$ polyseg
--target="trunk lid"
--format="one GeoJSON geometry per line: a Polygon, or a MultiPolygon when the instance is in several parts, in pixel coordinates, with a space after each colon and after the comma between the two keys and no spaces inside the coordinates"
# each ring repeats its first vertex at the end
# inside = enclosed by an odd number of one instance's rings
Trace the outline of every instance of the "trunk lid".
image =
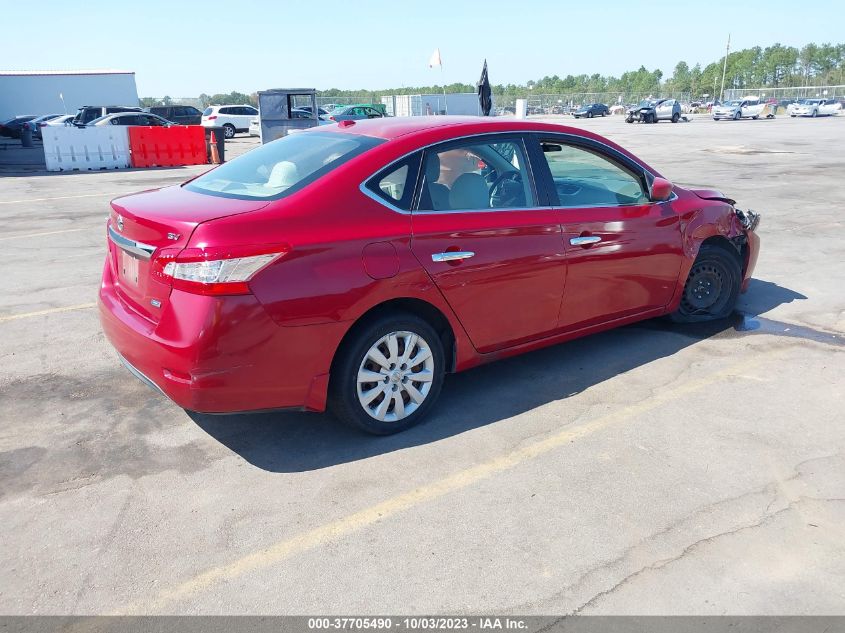
{"type": "Polygon", "coordinates": [[[112,201],[108,229],[108,257],[117,295],[134,311],[153,322],[157,322],[169,299],[171,288],[169,281],[160,274],[163,268],[162,257],[175,257],[188,243],[193,232],[198,225],[207,221],[258,210],[270,203],[265,200],[241,200],[207,195],[189,191],[178,185],[121,197],[112,201]]]}

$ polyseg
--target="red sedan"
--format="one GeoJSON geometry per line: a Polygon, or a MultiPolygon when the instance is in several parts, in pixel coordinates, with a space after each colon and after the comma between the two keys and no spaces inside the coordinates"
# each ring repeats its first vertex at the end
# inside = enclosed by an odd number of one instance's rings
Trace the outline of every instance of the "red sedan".
{"type": "Polygon", "coordinates": [[[104,331],[132,373],[186,409],[215,413],[284,408],[331,411],[341,419],[375,434],[393,433],[414,425],[432,409],[446,373],[667,313],[680,322],[728,317],[750,278],[758,255],[757,214],[734,208],[734,202],[717,191],[680,188],[615,143],[587,131],[537,122],[453,117],[422,117],[352,121],[316,128],[269,143],[183,184],[114,199],[108,226],[108,254],[98,299],[104,331]]]}

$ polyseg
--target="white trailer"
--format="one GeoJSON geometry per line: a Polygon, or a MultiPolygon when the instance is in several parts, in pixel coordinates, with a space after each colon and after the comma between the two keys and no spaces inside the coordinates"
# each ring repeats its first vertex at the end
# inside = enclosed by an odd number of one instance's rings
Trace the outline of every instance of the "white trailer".
{"type": "Polygon", "coordinates": [[[139,106],[134,72],[115,70],[43,71],[0,71],[0,121],[20,115],[37,115],[57,113],[74,114],[82,105],[112,105],[139,106]]]}

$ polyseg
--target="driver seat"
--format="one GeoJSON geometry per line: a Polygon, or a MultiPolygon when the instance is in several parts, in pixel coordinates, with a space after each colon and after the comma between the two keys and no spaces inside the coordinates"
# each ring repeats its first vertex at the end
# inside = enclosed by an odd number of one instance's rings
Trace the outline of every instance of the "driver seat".
{"type": "Polygon", "coordinates": [[[473,172],[469,172],[460,175],[453,184],[449,196],[449,202],[452,209],[459,210],[486,209],[490,208],[489,189],[484,177],[479,174],[473,172]]]}

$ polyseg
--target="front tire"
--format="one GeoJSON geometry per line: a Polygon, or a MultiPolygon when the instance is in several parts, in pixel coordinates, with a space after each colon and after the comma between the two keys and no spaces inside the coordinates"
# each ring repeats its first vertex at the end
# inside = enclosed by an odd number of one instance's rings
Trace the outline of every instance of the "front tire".
{"type": "Polygon", "coordinates": [[[676,112],[677,113],[673,113],[671,120],[672,123],[677,123],[680,119],[680,114],[676,112]]]}
{"type": "Polygon", "coordinates": [[[593,114],[592,111],[589,111],[587,114],[587,118],[593,118],[593,114]]]}
{"type": "Polygon", "coordinates": [[[733,116],[733,120],[737,121],[740,120],[741,116],[741,114],[738,110],[737,112],[735,112],[733,116]]]}
{"type": "Polygon", "coordinates": [[[445,372],[445,359],[443,345],[439,335],[428,322],[410,313],[396,312],[379,318],[365,325],[345,343],[332,367],[329,397],[329,410],[341,421],[374,435],[388,435],[408,429],[421,421],[434,405],[440,392],[445,372]]]}
{"type": "Polygon", "coordinates": [[[738,254],[733,253],[717,245],[703,244],[700,249],[687,277],[680,306],[670,317],[674,322],[685,323],[723,319],[729,316],[734,310],[740,291],[742,276],[741,266],[738,254]]]}

